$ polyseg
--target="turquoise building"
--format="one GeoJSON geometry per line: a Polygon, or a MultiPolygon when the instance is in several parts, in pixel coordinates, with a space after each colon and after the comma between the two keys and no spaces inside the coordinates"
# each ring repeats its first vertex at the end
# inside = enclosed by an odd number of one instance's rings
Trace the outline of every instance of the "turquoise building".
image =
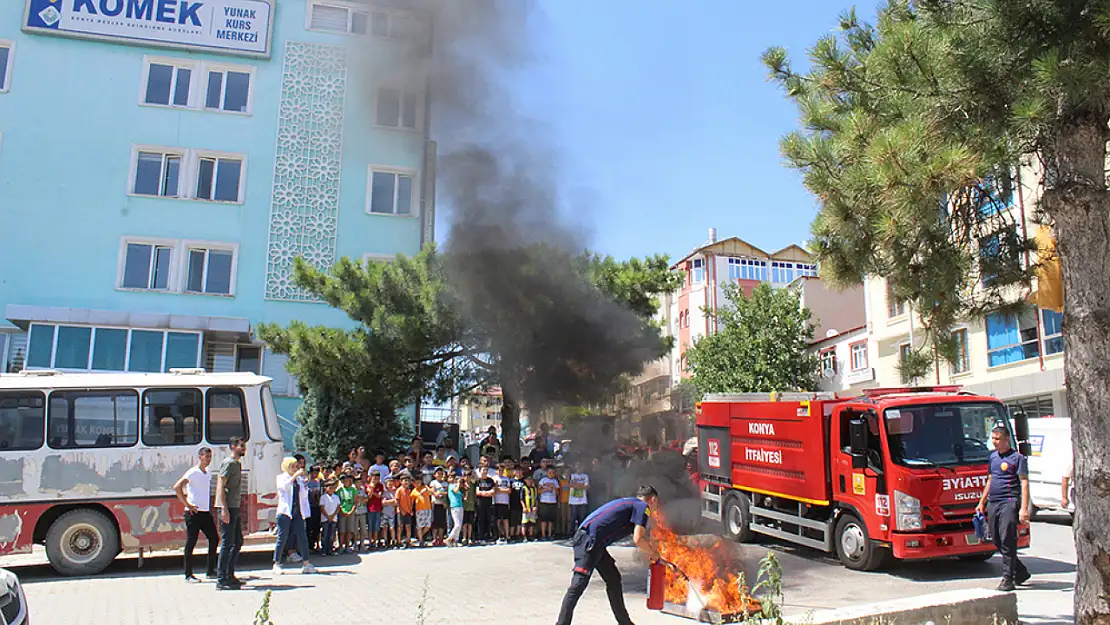
{"type": "Polygon", "coordinates": [[[295,256],[325,268],[341,257],[373,260],[414,253],[434,237],[434,144],[428,138],[426,84],[406,60],[428,54],[430,25],[419,15],[365,1],[318,0],[5,0],[0,3],[0,261],[0,359],[4,372],[36,367],[72,371],[162,371],[177,367],[203,367],[211,371],[255,371],[272,377],[280,413],[289,419],[299,403],[297,384],[285,370],[285,357],[270,352],[253,331],[260,322],[344,325],[348,318],[297,289],[290,280],[295,256]]]}

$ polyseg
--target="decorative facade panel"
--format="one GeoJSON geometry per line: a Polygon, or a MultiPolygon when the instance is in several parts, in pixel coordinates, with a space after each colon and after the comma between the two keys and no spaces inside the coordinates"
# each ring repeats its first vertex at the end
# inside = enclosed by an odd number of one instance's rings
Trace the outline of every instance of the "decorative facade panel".
{"type": "Polygon", "coordinates": [[[339,207],[341,157],[347,76],[346,52],[340,47],[294,42],[285,44],[281,97],[279,109],[268,245],[265,296],[270,300],[313,301],[313,297],[293,283],[293,260],[299,256],[315,267],[326,270],[336,261],[337,222],[339,207]]]}

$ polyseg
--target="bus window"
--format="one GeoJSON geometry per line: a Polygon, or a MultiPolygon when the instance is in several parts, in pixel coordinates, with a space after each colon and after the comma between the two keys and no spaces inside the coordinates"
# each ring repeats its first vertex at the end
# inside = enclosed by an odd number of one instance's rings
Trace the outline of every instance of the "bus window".
{"type": "Polygon", "coordinates": [[[138,393],[130,390],[108,390],[104,391],[55,391],[50,395],[48,413],[48,443],[52,449],[123,447],[134,445],[138,438],[138,393]]]}
{"type": "Polygon", "coordinates": [[[185,445],[195,445],[201,442],[201,429],[202,395],[200,390],[191,388],[178,389],[147,389],[143,395],[143,443],[148,446],[185,445]]]}
{"type": "Polygon", "coordinates": [[[282,434],[280,428],[279,417],[276,406],[274,402],[271,389],[269,383],[262,386],[262,402],[264,421],[267,436],[271,441],[278,442],[282,441],[282,434]]]}
{"type": "Polygon", "coordinates": [[[237,436],[247,440],[249,433],[245,405],[242,392],[238,389],[226,388],[210,388],[207,394],[207,440],[214,444],[227,444],[231,437],[237,436]]]}
{"type": "Polygon", "coordinates": [[[44,403],[44,395],[40,392],[23,392],[0,392],[0,451],[29,450],[39,449],[43,445],[45,416],[44,403]]]}

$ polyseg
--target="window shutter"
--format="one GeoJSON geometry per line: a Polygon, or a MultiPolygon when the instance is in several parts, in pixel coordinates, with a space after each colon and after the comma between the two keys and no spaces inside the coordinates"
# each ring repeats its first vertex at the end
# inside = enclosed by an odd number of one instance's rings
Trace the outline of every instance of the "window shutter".
{"type": "Polygon", "coordinates": [[[235,345],[230,343],[211,343],[206,345],[205,356],[205,369],[209,372],[235,372],[235,345]]]}
{"type": "Polygon", "coordinates": [[[262,375],[273,379],[271,389],[275,396],[286,396],[295,397],[299,395],[297,378],[288,372],[286,368],[288,361],[288,355],[275,353],[265,348],[263,358],[262,375]]]}
{"type": "Polygon", "coordinates": [[[345,8],[314,4],[312,10],[310,28],[318,30],[346,33],[348,29],[348,10],[345,8]]]}

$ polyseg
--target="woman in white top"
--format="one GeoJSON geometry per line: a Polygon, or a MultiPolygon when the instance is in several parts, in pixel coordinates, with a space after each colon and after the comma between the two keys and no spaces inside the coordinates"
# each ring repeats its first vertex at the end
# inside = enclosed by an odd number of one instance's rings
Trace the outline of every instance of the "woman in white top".
{"type": "Polygon", "coordinates": [[[315,573],[316,569],[309,561],[308,542],[305,521],[310,513],[308,491],[304,478],[304,469],[299,468],[297,459],[288,457],[282,460],[282,471],[276,479],[278,497],[277,514],[278,539],[275,546],[273,571],[274,575],[281,575],[283,571],[281,563],[290,536],[296,544],[302,559],[302,573],[315,573]]]}

